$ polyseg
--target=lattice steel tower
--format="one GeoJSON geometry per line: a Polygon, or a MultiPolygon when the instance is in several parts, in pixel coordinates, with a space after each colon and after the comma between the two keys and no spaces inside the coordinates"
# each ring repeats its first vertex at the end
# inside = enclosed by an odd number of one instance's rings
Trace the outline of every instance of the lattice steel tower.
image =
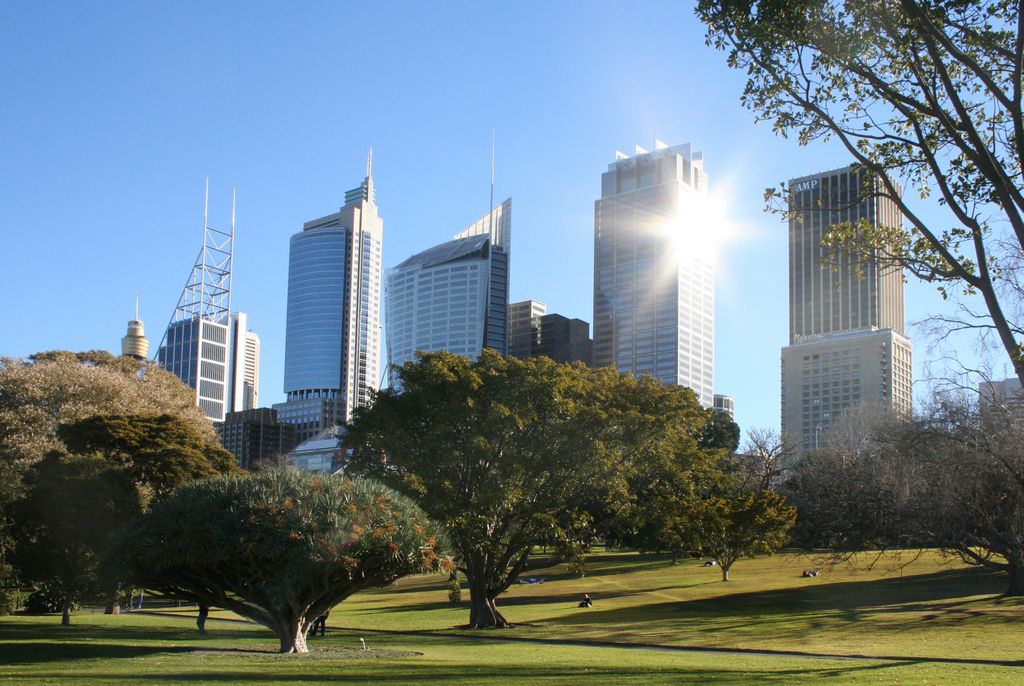
{"type": "Polygon", "coordinates": [[[157,360],[169,371],[173,372],[195,391],[196,402],[208,418],[219,423],[224,420],[229,378],[231,279],[235,222],[235,197],[233,192],[230,231],[210,227],[208,220],[208,179],[204,194],[203,243],[157,352],[157,360]]]}

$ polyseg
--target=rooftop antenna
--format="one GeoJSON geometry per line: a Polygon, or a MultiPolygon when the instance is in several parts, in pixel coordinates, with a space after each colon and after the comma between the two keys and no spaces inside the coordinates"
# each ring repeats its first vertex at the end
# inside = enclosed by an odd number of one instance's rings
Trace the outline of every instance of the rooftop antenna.
{"type": "MultiPolygon", "coordinates": [[[[233,257],[233,245],[235,234],[236,200],[237,188],[233,186],[232,197],[232,205],[230,235],[231,251],[233,257]]],[[[231,313],[231,297],[232,271],[229,266],[227,278],[227,305],[226,320],[230,321],[231,313]]]]}
{"type": "Polygon", "coordinates": [[[495,177],[495,129],[492,127],[492,146],[490,184],[490,192],[488,216],[488,233],[493,237],[492,223],[493,221],[493,211],[494,207],[493,200],[495,177]]]}
{"type": "Polygon", "coordinates": [[[367,161],[367,167],[366,176],[369,177],[372,175],[372,162],[373,152],[372,145],[369,149],[367,161]]]}
{"type": "Polygon", "coordinates": [[[139,320],[139,295],[137,292],[135,302],[135,316],[134,320],[137,321],[139,320]]]}

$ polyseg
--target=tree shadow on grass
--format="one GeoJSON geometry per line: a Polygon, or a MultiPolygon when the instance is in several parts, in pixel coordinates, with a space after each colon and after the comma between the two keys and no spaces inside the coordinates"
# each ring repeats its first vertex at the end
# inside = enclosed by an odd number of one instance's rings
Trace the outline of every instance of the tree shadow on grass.
{"type": "MultiPolygon", "coordinates": [[[[582,596],[581,592],[575,591],[571,593],[541,593],[535,592],[525,595],[515,595],[510,591],[497,597],[498,608],[518,607],[534,605],[563,604],[567,607],[576,607],[582,596]]],[[[399,605],[388,604],[387,612],[420,611],[429,611],[445,609],[469,610],[467,591],[463,601],[453,606],[447,601],[422,602],[399,605]]],[[[617,598],[644,595],[648,591],[627,591],[591,594],[595,600],[613,596],[617,598]]],[[[539,589],[543,585],[530,585],[524,587],[532,590],[539,589]]],[[[525,588],[521,586],[512,588],[525,588]]]]}
{"type": "MultiPolygon", "coordinates": [[[[302,656],[288,662],[293,669],[271,668],[267,661],[255,661],[253,670],[234,669],[230,671],[176,670],[169,667],[165,673],[144,675],[120,672],[82,674],[78,683],[88,685],[90,681],[136,683],[174,683],[192,681],[200,683],[232,682],[245,683],[350,683],[444,683],[449,686],[495,682],[543,683],[639,683],[705,684],[710,681],[717,684],[790,683],[799,680],[854,677],[858,674],[890,671],[912,664],[905,662],[850,664],[781,669],[739,669],[677,666],[641,667],[636,669],[557,665],[522,665],[441,663],[429,664],[384,660],[371,664],[362,674],[344,669],[312,672],[304,668],[302,656]]],[[[37,679],[58,681],[67,674],[33,674],[37,679]]]]}
{"type": "Polygon", "coordinates": [[[138,658],[161,653],[186,653],[193,650],[192,646],[185,647],[130,645],[94,642],[87,643],[50,643],[12,644],[4,645],[2,663],[9,666],[64,661],[134,658],[138,658]]]}
{"type": "Polygon", "coordinates": [[[810,638],[826,630],[841,628],[844,623],[855,624],[869,619],[878,631],[898,631],[906,629],[910,620],[936,628],[954,628],[969,622],[983,623],[993,628],[1019,622],[1018,613],[1000,611],[1001,604],[992,597],[982,598],[967,597],[998,593],[1002,588],[1001,580],[974,569],[953,569],[928,574],[894,578],[822,583],[801,587],[737,593],[729,593],[728,585],[723,583],[723,594],[715,597],[653,603],[625,608],[602,609],[599,603],[585,613],[545,617],[542,622],[553,627],[594,626],[621,628],[624,634],[670,634],[683,628],[688,631],[737,632],[745,635],[762,634],[766,637],[793,639],[810,638]]]}
{"type": "MultiPolygon", "coordinates": [[[[194,627],[170,624],[166,626],[141,626],[134,624],[93,624],[85,623],[65,627],[58,624],[33,623],[0,624],[0,662],[8,665],[69,660],[140,657],[160,653],[177,653],[210,649],[204,641],[236,641],[240,643],[259,641],[265,637],[260,631],[221,630],[213,629],[205,637],[199,635],[194,627]]],[[[270,631],[265,631],[269,643],[272,638],[270,631]]]]}

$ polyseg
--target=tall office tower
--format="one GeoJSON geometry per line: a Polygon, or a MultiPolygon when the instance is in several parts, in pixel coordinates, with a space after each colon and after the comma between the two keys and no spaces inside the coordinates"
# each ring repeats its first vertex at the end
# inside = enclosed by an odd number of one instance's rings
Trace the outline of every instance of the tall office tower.
{"type": "Polygon", "coordinates": [[[484,346],[495,350],[504,355],[508,354],[507,325],[507,310],[510,284],[511,232],[512,213],[511,198],[508,198],[452,238],[459,239],[475,236],[489,236],[493,252],[504,254],[504,258],[496,257],[491,264],[491,273],[488,283],[488,299],[489,305],[485,317],[486,340],[484,346]]]}
{"type": "Polygon", "coordinates": [[[510,303],[507,310],[508,340],[508,355],[522,359],[530,357],[537,342],[540,317],[546,314],[546,304],[532,299],[520,302],[510,303]]]}
{"type": "Polygon", "coordinates": [[[231,360],[230,390],[228,407],[230,412],[237,412],[257,408],[259,404],[259,386],[260,340],[256,334],[248,330],[246,313],[237,312],[231,316],[231,351],[229,359],[231,360]]]}
{"type": "Polygon", "coordinates": [[[714,394],[714,400],[713,409],[718,412],[722,412],[728,414],[731,418],[735,418],[735,404],[734,400],[731,396],[719,394],[714,394]]]}
{"type": "Polygon", "coordinates": [[[841,254],[832,259],[820,242],[828,228],[837,223],[866,221],[875,226],[902,226],[902,216],[895,203],[875,193],[879,180],[866,177],[852,166],[790,180],[790,217],[789,230],[790,264],[790,345],[782,350],[782,430],[800,454],[822,446],[822,435],[846,410],[864,404],[882,407],[895,412],[909,414],[912,408],[912,346],[904,334],[903,286],[901,269],[881,265],[876,259],[841,254]]]}
{"type": "Polygon", "coordinates": [[[349,421],[355,408],[366,404],[379,383],[380,369],[380,296],[383,225],[375,203],[371,151],[363,184],[345,193],[345,205],[337,212],[305,223],[302,231],[291,237],[290,248],[284,382],[287,403],[275,404],[280,420],[299,425],[300,441],[336,424],[349,421]]]}
{"type": "Polygon", "coordinates": [[[216,422],[223,421],[227,407],[229,368],[229,338],[231,275],[235,221],[234,197],[232,204],[231,228],[228,232],[210,227],[208,221],[208,182],[204,204],[203,243],[157,352],[157,359],[165,369],[175,374],[194,390],[197,403],[207,417],[216,422]]]}
{"type": "Polygon", "coordinates": [[[650,375],[667,384],[692,387],[704,408],[713,403],[714,339],[714,285],[713,256],[700,246],[711,243],[700,239],[719,228],[707,223],[707,181],[701,152],[691,152],[689,144],[671,147],[660,144],[651,153],[638,146],[634,158],[621,153],[602,176],[601,198],[595,204],[594,332],[594,364],[598,367],[613,365],[621,372],[650,375]]]}
{"type": "Polygon", "coordinates": [[[485,347],[505,355],[508,348],[506,325],[507,316],[509,247],[511,238],[511,199],[507,201],[449,241],[413,256],[388,271],[385,278],[387,348],[390,384],[398,384],[397,367],[414,358],[417,351],[433,352],[443,350],[476,358],[485,347]]]}
{"type": "Polygon", "coordinates": [[[139,319],[138,308],[138,299],[136,299],[136,305],[135,318],[128,322],[126,335],[122,339],[121,347],[122,355],[130,357],[139,360],[147,359],[149,347],[149,340],[145,337],[143,320],[139,319]]]}

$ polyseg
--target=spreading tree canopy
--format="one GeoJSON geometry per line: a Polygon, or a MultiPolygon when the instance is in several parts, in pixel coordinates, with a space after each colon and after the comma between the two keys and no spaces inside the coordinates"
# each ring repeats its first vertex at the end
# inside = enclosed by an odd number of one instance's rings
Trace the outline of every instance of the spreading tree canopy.
{"type": "Polygon", "coordinates": [[[595,502],[605,511],[610,497],[625,509],[631,496],[627,481],[648,458],[697,450],[694,437],[706,418],[691,391],[617,373],[613,369],[590,370],[580,365],[557,364],[544,357],[518,361],[486,350],[476,361],[446,353],[428,353],[400,368],[400,387],[381,391],[372,406],[358,409],[347,431],[346,444],[353,450],[349,470],[378,478],[415,498],[432,518],[447,529],[459,568],[466,575],[471,595],[470,625],[475,627],[508,626],[495,601],[527,567],[531,546],[541,544],[568,547],[588,538],[595,502]]]}
{"type": "Polygon", "coordinates": [[[194,395],[177,377],[158,366],[103,352],[74,353],[58,351],[37,354],[25,359],[0,358],[0,504],[11,501],[17,494],[25,469],[51,451],[65,448],[57,434],[58,426],[99,414],[171,414],[187,424],[200,439],[210,443],[218,441],[212,425],[195,403],[194,395]]]}
{"type": "Polygon", "coordinates": [[[992,330],[1012,361],[1016,375],[1024,382],[1024,290],[1021,276],[1024,263],[1024,122],[1022,111],[1024,60],[1024,18],[1020,1],[1005,0],[699,0],[696,14],[707,24],[707,42],[728,52],[729,65],[746,72],[748,81],[740,101],[783,135],[794,133],[802,145],[819,139],[837,138],[871,181],[865,200],[875,193],[894,201],[910,226],[837,225],[829,239],[833,246],[903,266],[919,278],[937,283],[945,295],[949,284],[959,284],[968,295],[980,294],[983,306],[964,298],[960,315],[945,322],[948,327],[992,330]],[[928,221],[902,196],[901,185],[925,197],[935,193],[947,212],[943,223],[928,221]]]}
{"type": "Polygon", "coordinates": [[[68,451],[82,455],[98,454],[122,468],[143,493],[147,500],[151,497],[164,497],[179,485],[186,482],[230,473],[237,470],[237,459],[208,436],[197,433],[189,423],[173,415],[98,415],[60,426],[56,432],[68,451]]]}
{"type": "Polygon", "coordinates": [[[367,587],[385,585],[405,575],[437,569],[442,564],[433,527],[415,503],[383,486],[369,481],[288,470],[267,470],[256,473],[191,483],[178,487],[170,497],[156,502],[121,547],[121,553],[135,583],[167,594],[231,610],[271,629],[279,639],[281,652],[307,652],[306,634],[315,619],[352,594],[367,587]]]}

